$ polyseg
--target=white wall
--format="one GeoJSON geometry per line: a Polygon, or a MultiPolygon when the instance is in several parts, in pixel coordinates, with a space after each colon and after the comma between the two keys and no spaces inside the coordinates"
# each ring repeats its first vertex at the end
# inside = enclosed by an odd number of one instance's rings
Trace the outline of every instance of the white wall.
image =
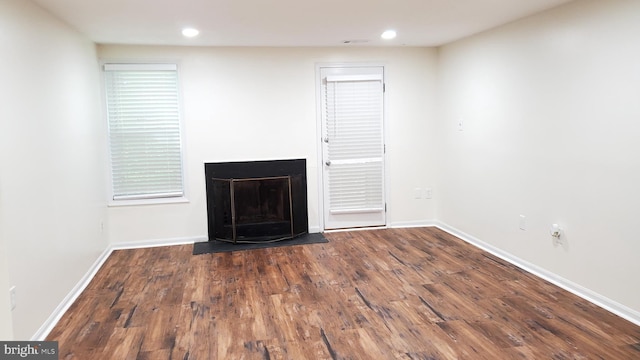
{"type": "MultiPolygon", "coordinates": [[[[3,51],[0,61],[0,97],[2,101],[0,112],[0,235],[6,253],[10,285],[16,285],[17,307],[13,312],[13,335],[20,340],[30,339],[87,271],[106,246],[106,240],[100,230],[100,223],[106,216],[104,156],[104,127],[100,113],[99,76],[95,45],[27,0],[5,0],[0,2],[0,47],[3,51]]],[[[0,294],[7,294],[6,284],[0,280],[0,294]]],[[[4,323],[6,312],[3,308],[0,312],[4,323]]],[[[0,276],[3,265],[0,261],[0,276]]]]}
{"type": "Polygon", "coordinates": [[[436,52],[432,49],[408,48],[211,48],[118,46],[102,45],[98,47],[99,58],[106,60],[173,60],[179,63],[184,106],[188,204],[109,207],[109,239],[113,243],[179,238],[207,238],[204,162],[276,159],[281,158],[306,158],[308,166],[309,223],[311,229],[319,227],[318,200],[318,174],[317,143],[320,137],[316,129],[316,63],[379,62],[386,66],[387,76],[388,114],[387,118],[389,187],[389,218],[391,224],[422,223],[434,219],[433,200],[414,200],[413,188],[432,186],[434,181],[433,132],[435,121],[435,76],[436,52]]]}
{"type": "Polygon", "coordinates": [[[112,207],[106,210],[105,131],[95,47],[83,37],[26,0],[0,1],[0,48],[7,49],[0,58],[0,162],[0,339],[28,339],[33,335],[106,247],[106,237],[114,244],[173,238],[204,238],[207,230],[203,162],[304,157],[308,159],[310,227],[319,227],[315,67],[317,63],[376,62],[387,65],[387,120],[390,225],[422,224],[437,219],[516,256],[595,291],[633,309],[640,310],[640,289],[632,285],[640,269],[636,256],[640,251],[634,226],[640,194],[635,188],[640,181],[640,100],[640,44],[636,38],[640,31],[640,3],[634,0],[582,0],[435,50],[411,48],[213,48],[99,46],[100,59],[177,61],[180,65],[184,102],[188,204],[112,207]],[[548,234],[549,224],[557,222],[565,229],[563,246],[554,246],[548,234]],[[435,186],[436,200],[415,200],[413,188],[435,186]],[[16,284],[18,308],[11,313],[6,290],[16,284]],[[518,216],[527,215],[527,231],[518,230],[518,216]],[[458,120],[464,121],[464,132],[456,129],[458,120]],[[436,97],[441,109],[436,120],[436,97]]]}
{"type": "MultiPolygon", "coordinates": [[[[9,294],[5,291],[10,288],[10,282],[8,272],[8,267],[6,255],[6,247],[2,238],[0,238],[0,288],[2,292],[0,295],[0,340],[13,340],[13,323],[10,305],[9,294]]],[[[0,229],[2,229],[2,220],[0,217],[0,229]]]]}
{"type": "Polygon", "coordinates": [[[594,291],[627,307],[640,311],[640,288],[636,278],[640,271],[638,231],[640,168],[640,3],[636,0],[582,0],[443,47],[439,52],[441,120],[438,131],[440,141],[437,219],[522,259],[594,291]],[[552,223],[558,223],[565,229],[563,246],[554,246],[548,231],[552,223]],[[519,217],[526,215],[527,231],[519,230],[519,217]],[[456,131],[458,119],[463,119],[464,131],[456,131]]]}

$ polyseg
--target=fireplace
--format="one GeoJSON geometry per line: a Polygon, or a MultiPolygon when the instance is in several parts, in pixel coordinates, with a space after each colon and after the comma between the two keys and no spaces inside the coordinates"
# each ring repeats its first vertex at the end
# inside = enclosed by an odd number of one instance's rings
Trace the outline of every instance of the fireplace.
{"type": "Polygon", "coordinates": [[[269,242],[290,239],[308,232],[306,173],[306,159],[290,160],[257,161],[239,162],[205,163],[209,241],[215,240],[236,243],[250,243],[269,242]]]}

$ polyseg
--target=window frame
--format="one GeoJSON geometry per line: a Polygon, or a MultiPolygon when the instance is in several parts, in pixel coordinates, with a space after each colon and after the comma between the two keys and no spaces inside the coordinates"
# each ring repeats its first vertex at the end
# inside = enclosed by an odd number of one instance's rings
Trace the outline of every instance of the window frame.
{"type": "Polygon", "coordinates": [[[186,157],[185,153],[185,135],[182,87],[179,62],[173,61],[144,61],[116,60],[111,59],[99,61],[102,86],[102,103],[103,109],[104,127],[106,135],[107,157],[106,165],[108,178],[107,183],[107,188],[108,200],[107,205],[108,207],[161,204],[186,203],[190,201],[187,196],[188,192],[188,186],[185,162],[186,157]],[[173,196],[159,195],[143,195],[138,198],[132,198],[114,199],[115,195],[112,156],[111,132],[110,130],[107,91],[107,72],[106,68],[111,66],[122,67],[147,67],[150,69],[170,66],[175,67],[176,77],[177,84],[176,84],[178,104],[178,113],[180,148],[180,169],[182,181],[182,195],[173,196]]]}

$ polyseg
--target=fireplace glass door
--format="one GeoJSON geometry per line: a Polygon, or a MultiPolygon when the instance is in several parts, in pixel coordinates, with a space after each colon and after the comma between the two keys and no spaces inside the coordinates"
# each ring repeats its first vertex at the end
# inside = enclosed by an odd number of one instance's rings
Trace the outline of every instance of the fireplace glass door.
{"type": "Polygon", "coordinates": [[[235,243],[244,242],[255,242],[276,241],[294,237],[291,176],[277,176],[273,177],[232,179],[225,179],[213,178],[213,185],[215,204],[214,209],[215,215],[215,227],[216,239],[235,243]]]}

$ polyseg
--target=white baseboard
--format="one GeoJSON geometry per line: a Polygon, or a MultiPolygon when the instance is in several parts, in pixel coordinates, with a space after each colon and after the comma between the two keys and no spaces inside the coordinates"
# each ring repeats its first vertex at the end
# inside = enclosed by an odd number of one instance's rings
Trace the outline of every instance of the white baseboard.
{"type": "Polygon", "coordinates": [[[109,245],[99,256],[86,273],[56,308],[45,322],[31,338],[32,341],[43,341],[55,326],[64,314],[84,290],[114,250],[142,248],[177,245],[190,244],[199,241],[205,241],[209,239],[205,236],[198,236],[200,237],[162,239],[139,241],[124,243],[117,243],[109,245]]]}
{"type": "MultiPolygon", "coordinates": [[[[434,220],[411,222],[396,222],[387,226],[392,228],[425,227],[434,226],[455,236],[506,261],[556,285],[609,311],[635,324],[640,326],[640,312],[612,300],[580,285],[563,278],[549,271],[521,259],[444,223],[434,220]]],[[[78,297],[82,293],[110,255],[115,250],[190,244],[196,242],[209,240],[205,235],[196,237],[161,239],[111,244],[100,255],[82,278],[58,306],[31,339],[33,341],[43,341],[64,314],[78,297]]],[[[319,227],[309,228],[309,233],[320,232],[319,227]]]]}
{"type": "Polygon", "coordinates": [[[390,228],[402,228],[423,227],[430,227],[435,226],[436,222],[433,220],[420,220],[418,221],[407,221],[391,222],[389,225],[390,228]]]}
{"type": "Polygon", "coordinates": [[[33,336],[32,335],[31,341],[44,341],[45,339],[64,314],[88,285],[98,271],[113,251],[109,246],[99,256],[92,265],[87,272],[67,295],[33,336]]]}
{"type": "Polygon", "coordinates": [[[434,224],[436,227],[453,235],[508,262],[578,296],[615,314],[635,324],[640,326],[640,312],[630,308],[569,280],[538,266],[528,262],[455,228],[435,220],[434,224]]]}
{"type": "Polygon", "coordinates": [[[114,250],[130,249],[145,248],[177,245],[192,244],[196,242],[205,241],[209,240],[207,236],[198,236],[194,237],[174,238],[161,239],[145,240],[122,243],[114,243],[109,246],[114,250]]]}
{"type": "MultiPolygon", "coordinates": [[[[411,221],[393,222],[387,225],[370,227],[350,228],[336,229],[324,230],[324,232],[338,232],[355,231],[372,230],[390,228],[406,228],[427,227],[431,227],[435,226],[435,221],[431,220],[421,220],[419,221],[411,221]]],[[[320,230],[318,227],[318,233],[320,230]]]]}

